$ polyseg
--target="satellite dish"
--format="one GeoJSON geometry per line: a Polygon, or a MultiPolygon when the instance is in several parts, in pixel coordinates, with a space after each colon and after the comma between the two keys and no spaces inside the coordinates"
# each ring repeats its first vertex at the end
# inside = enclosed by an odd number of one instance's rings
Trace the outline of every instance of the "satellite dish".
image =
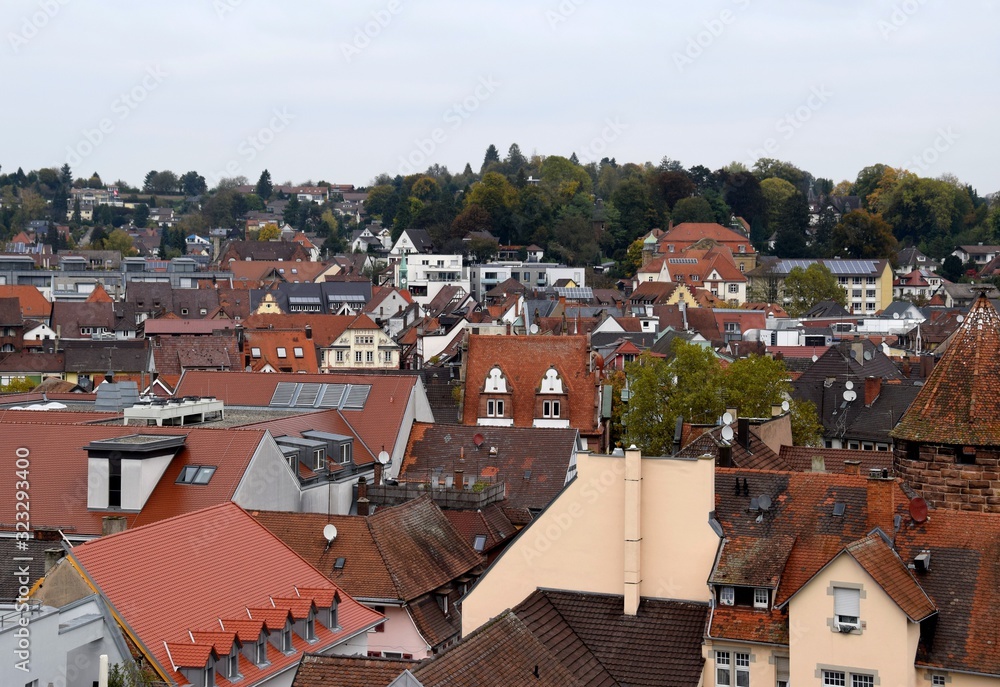
{"type": "Polygon", "coordinates": [[[788,401],[783,401],[781,405],[782,411],[787,413],[790,409],[790,405],[788,401]]]}
{"type": "Polygon", "coordinates": [[[818,361],[818,356],[814,354],[812,357],[812,362],[814,363],[818,361]]]}
{"type": "Polygon", "coordinates": [[[850,390],[846,390],[843,395],[844,401],[851,402],[857,399],[857,392],[850,390]]]}
{"type": "Polygon", "coordinates": [[[920,497],[916,497],[909,502],[909,512],[912,520],[919,524],[925,523],[928,518],[928,506],[925,500],[920,497]]]}
{"type": "Polygon", "coordinates": [[[854,385],[852,381],[846,381],[845,384],[845,388],[849,390],[853,389],[854,385]]]}
{"type": "Polygon", "coordinates": [[[378,455],[376,459],[380,465],[387,465],[390,461],[390,456],[386,451],[382,450],[378,455]]]}
{"type": "Polygon", "coordinates": [[[721,431],[721,435],[723,440],[727,442],[732,441],[734,436],[734,432],[731,426],[725,425],[721,431]]]}
{"type": "Polygon", "coordinates": [[[865,351],[863,355],[865,361],[871,361],[873,358],[873,353],[870,351],[865,351]]]}
{"type": "Polygon", "coordinates": [[[328,543],[332,543],[337,535],[337,528],[332,524],[327,524],[323,530],[323,534],[328,543]]]}
{"type": "Polygon", "coordinates": [[[963,315],[958,315],[956,319],[959,324],[963,323],[965,318],[963,315]]]}
{"type": "Polygon", "coordinates": [[[473,441],[477,449],[482,446],[485,441],[484,436],[480,433],[476,433],[473,438],[473,441]]]}
{"type": "Polygon", "coordinates": [[[722,415],[722,420],[725,425],[731,425],[734,420],[732,413],[727,411],[722,415]]]}
{"type": "Polygon", "coordinates": [[[900,313],[896,312],[894,312],[892,316],[894,317],[892,318],[896,320],[900,319],[900,313]]]}
{"type": "Polygon", "coordinates": [[[769,510],[769,509],[772,504],[771,498],[766,494],[758,497],[758,504],[761,510],[765,511],[769,510]]]}
{"type": "Polygon", "coordinates": [[[855,350],[851,349],[849,352],[849,357],[852,359],[856,360],[857,358],[857,354],[855,350]]]}
{"type": "Polygon", "coordinates": [[[604,371],[605,366],[605,362],[604,357],[599,354],[595,354],[595,358],[594,360],[596,369],[604,371]]]}
{"type": "Polygon", "coordinates": [[[540,331],[538,325],[533,323],[534,324],[531,324],[529,328],[529,332],[532,334],[536,334],[540,331]]]}

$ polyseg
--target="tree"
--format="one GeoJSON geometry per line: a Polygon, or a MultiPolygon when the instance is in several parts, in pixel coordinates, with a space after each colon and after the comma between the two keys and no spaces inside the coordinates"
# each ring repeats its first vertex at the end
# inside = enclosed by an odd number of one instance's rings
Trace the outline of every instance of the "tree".
{"type": "Polygon", "coordinates": [[[842,257],[883,259],[895,260],[898,245],[890,225],[878,215],[872,214],[864,210],[847,213],[834,228],[831,235],[830,246],[834,254],[842,257]]]}
{"type": "Polygon", "coordinates": [[[267,169],[264,169],[260,176],[255,189],[256,195],[265,201],[269,200],[273,192],[273,186],[270,173],[267,169]]]}
{"type": "Polygon", "coordinates": [[[278,226],[273,223],[269,223],[260,229],[257,239],[259,241],[268,241],[280,239],[281,232],[278,226]]]}
{"type": "Polygon", "coordinates": [[[183,194],[190,197],[204,195],[207,191],[207,184],[205,178],[194,171],[188,171],[180,177],[179,183],[183,194]]]}
{"type": "Polygon", "coordinates": [[[767,223],[768,227],[772,232],[777,230],[778,219],[787,201],[797,193],[794,185],[783,179],[777,178],[768,178],[760,182],[760,188],[765,200],[767,223]]]}
{"type": "Polygon", "coordinates": [[[770,158],[759,158],[752,168],[755,176],[763,181],[772,178],[787,181],[801,193],[807,193],[812,176],[790,163],[770,158]]]}
{"type": "Polygon", "coordinates": [[[528,160],[522,153],[517,143],[512,143],[509,148],[507,156],[503,163],[507,174],[517,174],[528,164],[528,160]]]}
{"type": "Polygon", "coordinates": [[[872,210],[871,204],[869,202],[869,197],[875,190],[884,176],[885,172],[889,167],[884,164],[878,163],[864,168],[860,171],[852,187],[853,194],[860,197],[862,205],[865,209],[872,210]]]}
{"type": "Polygon", "coordinates": [[[144,179],[142,191],[146,193],[150,193],[154,192],[154,184],[155,178],[158,173],[155,169],[146,174],[144,179]]]}
{"type": "Polygon", "coordinates": [[[133,216],[133,223],[138,227],[144,227],[147,225],[149,218],[149,210],[148,206],[142,203],[140,203],[135,206],[133,216]]]}
{"type": "Polygon", "coordinates": [[[775,253],[784,258],[807,258],[812,254],[807,241],[807,233],[809,226],[809,208],[808,203],[804,195],[796,191],[793,195],[784,201],[775,220],[775,253]]]}
{"type": "Polygon", "coordinates": [[[498,164],[501,162],[498,150],[495,145],[490,144],[485,154],[483,163],[481,169],[481,175],[489,170],[490,166],[494,164],[498,164]]]}
{"type": "Polygon", "coordinates": [[[102,248],[106,250],[116,251],[120,253],[124,256],[131,256],[137,253],[133,246],[133,241],[126,231],[120,228],[114,228],[103,241],[102,248]]]}
{"type": "Polygon", "coordinates": [[[949,255],[945,257],[938,274],[943,278],[951,282],[958,282],[962,277],[965,270],[960,258],[954,255],[949,255]]]}
{"type": "Polygon", "coordinates": [[[915,243],[957,233],[963,229],[963,214],[956,201],[959,196],[964,195],[964,201],[969,202],[967,193],[943,181],[921,178],[911,175],[895,183],[888,192],[879,196],[878,209],[884,219],[894,227],[898,239],[908,239],[915,243]]]}
{"type": "Polygon", "coordinates": [[[791,391],[787,369],[782,361],[765,356],[751,355],[749,357],[736,360],[726,370],[723,376],[723,383],[726,407],[738,407],[741,417],[770,417],[772,405],[779,404],[788,398],[791,391]]]}
{"type": "Polygon", "coordinates": [[[283,222],[293,227],[298,228],[301,216],[301,205],[297,195],[293,194],[289,199],[283,211],[283,222]]]}
{"type": "Polygon", "coordinates": [[[812,401],[793,399],[790,403],[791,422],[793,445],[798,446],[821,446],[823,437],[823,427],[820,421],[816,407],[812,401]]]}
{"type": "Polygon", "coordinates": [[[717,221],[716,214],[708,200],[699,196],[684,198],[677,201],[671,213],[672,220],[677,224],[685,222],[710,223],[717,221]]]}
{"type": "MultiPolygon", "coordinates": [[[[723,197],[725,201],[732,209],[733,213],[745,219],[752,224],[757,219],[763,220],[766,214],[766,202],[760,187],[760,183],[754,175],[746,171],[726,171],[723,191],[723,197]]],[[[753,242],[760,245],[761,239],[768,237],[750,236],[753,242]]]]}
{"type": "Polygon", "coordinates": [[[793,268],[786,277],[784,283],[784,291],[785,309],[791,317],[798,317],[820,302],[828,300],[836,302],[842,306],[846,306],[847,300],[845,290],[841,288],[837,279],[827,267],[821,263],[815,262],[805,269],[798,267],[793,268]]]}
{"type": "Polygon", "coordinates": [[[19,377],[13,378],[6,384],[0,386],[0,393],[24,393],[32,391],[36,386],[35,382],[32,381],[26,377],[19,377]]]}

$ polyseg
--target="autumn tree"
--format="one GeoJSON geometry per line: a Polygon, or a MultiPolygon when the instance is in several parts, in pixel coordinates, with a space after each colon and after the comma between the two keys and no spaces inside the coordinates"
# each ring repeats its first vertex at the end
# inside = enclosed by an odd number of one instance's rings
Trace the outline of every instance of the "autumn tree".
{"type": "Polygon", "coordinates": [[[278,226],[273,223],[269,223],[260,229],[257,238],[258,241],[267,241],[278,240],[281,236],[281,232],[278,226]]]}
{"type": "Polygon", "coordinates": [[[846,292],[839,284],[836,276],[822,263],[817,262],[804,269],[800,267],[794,267],[784,279],[784,289],[785,309],[791,317],[799,317],[821,301],[833,301],[843,306],[847,304],[846,292]]]}
{"type": "Polygon", "coordinates": [[[837,256],[863,259],[895,259],[898,244],[891,227],[881,216],[862,210],[847,213],[833,229],[830,239],[830,247],[837,256]]]}

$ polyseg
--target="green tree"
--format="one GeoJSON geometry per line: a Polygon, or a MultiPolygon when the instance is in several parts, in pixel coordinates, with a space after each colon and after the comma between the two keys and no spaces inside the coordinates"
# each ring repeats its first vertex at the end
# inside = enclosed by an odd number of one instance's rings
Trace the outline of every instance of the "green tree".
{"type": "Polygon", "coordinates": [[[775,239],[775,253],[784,258],[803,258],[810,257],[813,252],[808,243],[807,233],[809,226],[809,207],[805,196],[796,191],[794,195],[784,201],[775,221],[774,233],[775,239]]]}
{"type": "Polygon", "coordinates": [[[133,241],[126,231],[120,228],[115,228],[105,238],[101,247],[105,250],[110,250],[119,252],[124,256],[131,256],[138,253],[133,246],[133,241]]]}
{"type": "Polygon", "coordinates": [[[798,267],[793,268],[785,278],[784,289],[785,309],[791,317],[798,317],[820,302],[827,300],[833,301],[843,306],[847,304],[846,291],[840,287],[837,279],[827,267],[821,263],[815,262],[805,269],[798,267]]]}
{"type": "Polygon", "coordinates": [[[488,171],[492,165],[498,164],[501,162],[498,150],[494,144],[490,144],[487,149],[481,169],[480,174],[483,174],[488,171]]]}
{"type": "Polygon", "coordinates": [[[964,273],[964,267],[959,257],[953,255],[946,256],[938,273],[943,278],[951,282],[958,282],[962,277],[964,273]]]}
{"type": "Polygon", "coordinates": [[[878,215],[862,210],[847,213],[831,232],[830,247],[836,256],[862,259],[888,259],[894,262],[898,245],[890,225],[878,215]]]}
{"type": "Polygon", "coordinates": [[[180,187],[183,194],[190,197],[204,195],[207,191],[207,184],[205,178],[194,171],[189,171],[182,175],[179,180],[180,187]]]}
{"type": "MultiPolygon", "coordinates": [[[[889,167],[884,164],[878,163],[864,168],[859,172],[855,181],[852,187],[853,195],[859,196],[863,207],[869,210],[873,210],[869,201],[869,196],[876,190],[886,171],[889,167]]],[[[844,192],[835,195],[849,195],[844,192]]]]}
{"type": "Polygon", "coordinates": [[[963,226],[963,214],[956,199],[963,194],[968,201],[967,193],[944,181],[920,178],[911,175],[894,184],[889,192],[879,197],[878,204],[882,217],[894,227],[898,240],[906,239],[915,243],[959,232],[963,226]]]}
{"type": "Polygon", "coordinates": [[[8,383],[0,386],[0,393],[24,393],[32,391],[36,386],[35,382],[32,381],[26,377],[17,377],[11,379],[8,383]]]}
{"type": "Polygon", "coordinates": [[[543,160],[540,171],[541,187],[546,191],[553,202],[567,203],[578,193],[589,193],[592,188],[592,180],[584,168],[561,156],[549,156],[543,160]]]}
{"type": "Polygon", "coordinates": [[[255,188],[256,195],[265,201],[269,200],[273,193],[273,185],[269,171],[265,167],[259,178],[255,188]]]}
{"type": "Polygon", "coordinates": [[[823,427],[820,421],[815,404],[810,401],[793,399],[790,403],[791,422],[793,445],[798,446],[821,446],[823,437],[823,427]]]}
{"type": "Polygon", "coordinates": [[[796,195],[796,188],[792,183],[780,178],[767,178],[760,182],[760,188],[765,200],[767,224],[771,231],[777,230],[779,218],[787,202],[796,195]]]}
{"type": "Polygon", "coordinates": [[[671,217],[676,224],[685,222],[710,223],[717,221],[716,214],[708,200],[699,196],[679,199],[671,212],[671,217]]]}
{"type": "Polygon", "coordinates": [[[134,206],[133,219],[134,224],[138,227],[145,227],[149,220],[149,209],[147,205],[141,203],[134,206]]]}
{"type": "Polygon", "coordinates": [[[772,405],[779,404],[788,398],[791,391],[787,370],[783,362],[766,356],[750,355],[749,357],[736,360],[727,368],[723,376],[723,383],[726,407],[737,407],[742,417],[770,417],[772,405]]]}

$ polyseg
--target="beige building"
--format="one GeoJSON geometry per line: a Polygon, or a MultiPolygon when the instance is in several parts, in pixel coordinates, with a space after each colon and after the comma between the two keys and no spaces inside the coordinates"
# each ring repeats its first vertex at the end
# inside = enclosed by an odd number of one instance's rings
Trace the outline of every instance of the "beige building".
{"type": "Polygon", "coordinates": [[[321,370],[370,368],[371,369],[399,369],[400,346],[394,341],[366,315],[361,315],[350,324],[345,331],[328,346],[322,349],[321,370]]]}

